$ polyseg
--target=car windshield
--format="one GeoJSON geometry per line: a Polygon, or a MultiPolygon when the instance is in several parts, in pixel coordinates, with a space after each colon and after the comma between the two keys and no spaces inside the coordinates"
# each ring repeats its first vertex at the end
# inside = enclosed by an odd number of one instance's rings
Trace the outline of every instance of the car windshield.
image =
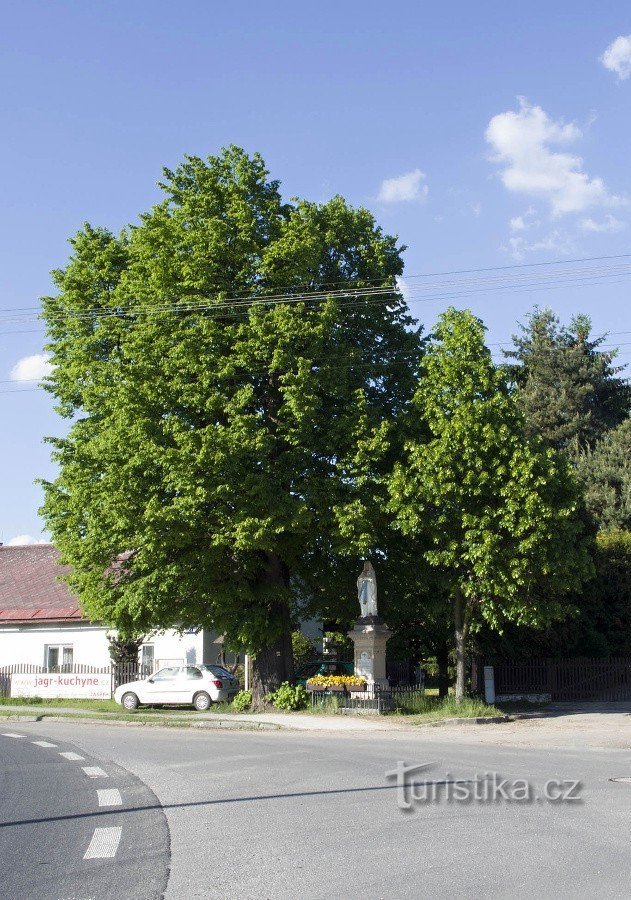
{"type": "Polygon", "coordinates": [[[180,667],[167,667],[159,670],[151,676],[151,681],[158,681],[170,679],[175,678],[180,671],[180,667]]]}
{"type": "Polygon", "coordinates": [[[217,676],[230,678],[233,677],[229,671],[222,667],[218,665],[204,665],[200,667],[210,673],[217,676]]]}

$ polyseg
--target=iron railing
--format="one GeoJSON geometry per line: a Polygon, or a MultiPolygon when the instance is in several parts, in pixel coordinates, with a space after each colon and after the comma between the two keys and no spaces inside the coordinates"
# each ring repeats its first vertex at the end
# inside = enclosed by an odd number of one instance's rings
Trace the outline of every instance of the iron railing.
{"type": "Polygon", "coordinates": [[[417,686],[396,686],[384,687],[377,685],[367,686],[363,691],[333,690],[310,691],[312,708],[329,709],[344,711],[360,711],[382,713],[398,710],[413,711],[415,706],[421,703],[424,697],[424,688],[422,684],[417,686]]]}

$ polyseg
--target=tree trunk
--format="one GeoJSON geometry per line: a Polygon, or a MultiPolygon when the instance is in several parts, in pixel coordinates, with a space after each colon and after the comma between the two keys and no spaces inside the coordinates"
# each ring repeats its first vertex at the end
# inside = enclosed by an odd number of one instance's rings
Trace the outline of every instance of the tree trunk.
{"type": "Polygon", "coordinates": [[[468,623],[467,608],[465,598],[459,594],[455,597],[454,608],[455,639],[456,645],[456,675],[455,696],[456,702],[460,703],[464,699],[465,693],[466,657],[466,646],[468,634],[468,623]]]}
{"type": "MultiPolygon", "coordinates": [[[[276,622],[280,630],[279,636],[273,641],[257,649],[252,661],[252,677],[253,707],[265,706],[265,697],[274,691],[285,681],[293,681],[293,659],[289,608],[282,598],[271,607],[269,615],[271,620],[276,622]]],[[[276,554],[266,554],[266,562],[259,583],[271,586],[278,586],[280,594],[284,594],[289,585],[289,574],[282,560],[276,554]]]]}
{"type": "Polygon", "coordinates": [[[443,699],[448,696],[449,680],[449,673],[448,669],[449,663],[449,649],[446,641],[438,647],[436,655],[438,670],[438,684],[439,698],[443,699]]]}

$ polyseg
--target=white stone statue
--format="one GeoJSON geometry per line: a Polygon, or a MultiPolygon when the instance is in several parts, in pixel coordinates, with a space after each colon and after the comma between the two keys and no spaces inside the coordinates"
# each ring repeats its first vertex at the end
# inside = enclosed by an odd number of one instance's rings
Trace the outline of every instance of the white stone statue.
{"type": "Polygon", "coordinates": [[[357,579],[358,597],[360,603],[361,613],[361,617],[374,616],[378,616],[377,605],[377,589],[376,576],[374,568],[370,562],[366,560],[362,571],[357,579]]]}

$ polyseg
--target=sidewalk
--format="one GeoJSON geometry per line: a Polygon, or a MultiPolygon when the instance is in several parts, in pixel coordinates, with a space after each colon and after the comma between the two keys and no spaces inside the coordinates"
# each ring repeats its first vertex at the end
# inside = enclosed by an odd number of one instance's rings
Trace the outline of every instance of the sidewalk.
{"type": "Polygon", "coordinates": [[[381,716],[358,715],[354,716],[299,713],[257,713],[239,714],[181,711],[156,712],[142,709],[136,713],[98,711],[69,707],[37,705],[0,706],[0,722],[4,719],[40,720],[38,718],[72,717],[87,721],[108,721],[126,724],[149,724],[174,726],[178,724],[191,727],[204,727],[288,729],[306,731],[320,730],[335,731],[381,731],[399,727],[403,724],[381,716]]]}

